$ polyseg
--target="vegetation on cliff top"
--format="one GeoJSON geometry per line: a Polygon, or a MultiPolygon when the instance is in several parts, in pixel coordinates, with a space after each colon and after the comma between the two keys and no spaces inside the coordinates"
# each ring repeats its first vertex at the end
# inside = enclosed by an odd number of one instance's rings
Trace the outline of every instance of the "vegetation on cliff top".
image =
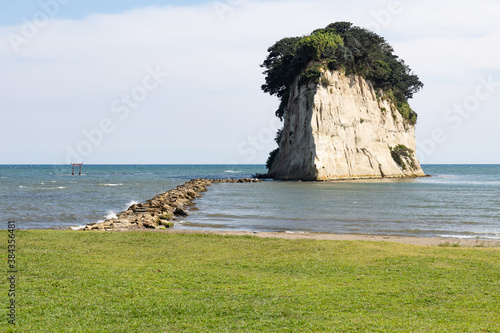
{"type": "MultiPolygon", "coordinates": [[[[337,22],[329,25],[323,29],[317,29],[309,35],[302,37],[283,38],[268,49],[268,55],[261,66],[265,68],[266,82],[262,87],[263,91],[281,98],[281,104],[276,114],[281,120],[284,114],[290,87],[297,76],[301,75],[299,83],[304,84],[312,81],[318,83],[321,76],[321,67],[333,70],[343,70],[347,74],[357,74],[372,82],[375,88],[385,91],[392,97],[397,106],[407,104],[407,100],[422,88],[423,84],[404,61],[394,54],[393,48],[388,44],[384,38],[368,30],[354,26],[348,22],[337,22]],[[318,65],[308,68],[309,63],[318,61],[318,65]]],[[[413,109],[411,112],[404,112],[405,119],[411,121],[414,114],[413,109]]]]}
{"type": "Polygon", "coordinates": [[[395,105],[405,120],[412,124],[416,124],[417,116],[406,101],[422,88],[423,84],[404,61],[394,54],[394,50],[383,37],[347,22],[335,22],[322,29],[317,29],[309,35],[301,37],[289,37],[281,39],[268,49],[268,55],[261,66],[265,68],[266,82],[262,87],[263,91],[272,95],[276,95],[281,101],[276,114],[282,121],[288,102],[290,89],[295,79],[299,76],[299,85],[307,84],[311,82],[318,84],[322,77],[322,70],[341,70],[348,75],[353,74],[360,75],[371,82],[376,90],[382,90],[385,94],[395,105]]]}

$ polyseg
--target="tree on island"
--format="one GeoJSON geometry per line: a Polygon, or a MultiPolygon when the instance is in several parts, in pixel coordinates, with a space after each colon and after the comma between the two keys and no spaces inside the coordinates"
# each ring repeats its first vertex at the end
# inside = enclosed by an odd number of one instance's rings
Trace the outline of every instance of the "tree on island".
{"type": "MultiPolygon", "coordinates": [[[[323,70],[334,70],[341,71],[348,75],[359,75],[372,83],[376,91],[383,91],[385,97],[390,99],[407,122],[412,125],[416,124],[417,114],[409,107],[408,100],[423,87],[423,84],[404,61],[394,54],[393,48],[388,44],[384,38],[366,29],[354,26],[348,22],[335,22],[322,29],[317,29],[310,34],[302,37],[289,37],[281,39],[268,49],[268,54],[261,67],[265,68],[265,84],[261,87],[263,91],[280,98],[280,105],[275,113],[282,121],[286,111],[291,87],[295,79],[300,76],[299,85],[307,84],[311,82],[317,84],[321,82],[323,70]]],[[[271,152],[267,164],[268,170],[272,164],[272,161],[277,154],[277,150],[271,152]]],[[[276,139],[278,145],[280,140],[280,130],[276,139]]]]}

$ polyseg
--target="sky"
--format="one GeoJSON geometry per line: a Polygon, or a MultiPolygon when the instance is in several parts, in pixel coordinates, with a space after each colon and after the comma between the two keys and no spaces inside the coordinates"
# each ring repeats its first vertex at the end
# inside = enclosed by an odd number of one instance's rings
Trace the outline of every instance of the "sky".
{"type": "Polygon", "coordinates": [[[95,164],[262,164],[275,147],[274,136],[281,123],[274,115],[279,103],[277,98],[263,93],[260,88],[264,81],[262,63],[269,47],[281,38],[305,35],[336,21],[348,21],[382,35],[425,85],[409,103],[419,116],[416,134],[418,159],[425,164],[500,164],[500,26],[497,22],[500,5],[498,0],[477,0],[473,2],[460,0],[360,0],[264,1],[242,0],[205,1],[117,0],[110,1],[82,0],[0,0],[0,164],[64,164],[74,162],[95,164]]]}

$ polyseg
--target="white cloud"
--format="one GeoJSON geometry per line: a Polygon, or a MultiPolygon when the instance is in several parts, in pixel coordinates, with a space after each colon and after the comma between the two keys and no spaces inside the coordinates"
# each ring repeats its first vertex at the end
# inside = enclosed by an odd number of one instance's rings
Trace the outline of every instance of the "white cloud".
{"type": "MultiPolygon", "coordinates": [[[[82,20],[53,20],[15,54],[5,37],[0,43],[0,65],[3,70],[0,85],[2,90],[0,140],[12,143],[3,150],[0,163],[16,163],[65,161],[68,145],[74,148],[83,140],[87,140],[81,131],[97,128],[101,119],[111,119],[115,127],[84,159],[86,163],[223,163],[231,161],[242,163],[262,163],[275,144],[266,137],[278,100],[259,91],[264,79],[259,65],[265,57],[267,48],[280,38],[306,34],[329,23],[341,20],[350,21],[361,26],[379,26],[379,31],[395,48],[396,52],[419,74],[425,85],[412,104],[421,117],[418,132],[424,141],[435,127],[446,127],[442,120],[443,107],[461,99],[460,92],[466,93],[474,89],[479,75],[500,74],[498,62],[500,34],[495,15],[500,9],[496,2],[483,0],[471,4],[464,1],[396,1],[402,10],[396,14],[390,12],[391,1],[239,1],[221,17],[212,4],[193,7],[150,7],[113,15],[94,14],[82,20]],[[146,68],[157,65],[170,74],[159,87],[149,92],[147,98],[123,121],[111,109],[111,103],[141,83],[147,73],[146,68]]],[[[474,143],[475,134],[483,132],[477,122],[472,121],[461,129],[474,143]]],[[[499,116],[491,102],[482,104],[482,112],[498,123],[499,116]]],[[[460,162],[465,154],[454,147],[445,157],[460,162]]],[[[0,37],[12,31],[20,31],[21,27],[0,28],[0,37]]],[[[428,158],[427,162],[447,162],[436,153],[428,158]]],[[[500,163],[487,155],[488,161],[500,163]]]]}

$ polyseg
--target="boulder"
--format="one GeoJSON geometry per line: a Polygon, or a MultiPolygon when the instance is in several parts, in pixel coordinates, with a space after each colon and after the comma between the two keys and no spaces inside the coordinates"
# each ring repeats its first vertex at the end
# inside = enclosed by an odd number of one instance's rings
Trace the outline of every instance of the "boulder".
{"type": "Polygon", "coordinates": [[[176,216],[180,216],[184,217],[188,216],[188,215],[187,211],[182,208],[177,207],[174,212],[174,213],[176,216]]]}
{"type": "Polygon", "coordinates": [[[157,225],[151,221],[147,221],[143,222],[143,225],[145,228],[154,229],[158,226],[157,225]]]}

